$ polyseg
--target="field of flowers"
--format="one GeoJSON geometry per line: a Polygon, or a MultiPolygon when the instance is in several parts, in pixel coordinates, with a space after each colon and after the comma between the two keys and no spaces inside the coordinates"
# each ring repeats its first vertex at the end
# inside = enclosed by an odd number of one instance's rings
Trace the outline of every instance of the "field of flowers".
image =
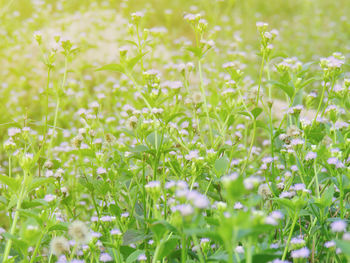
{"type": "Polygon", "coordinates": [[[346,0],[157,0],[0,0],[0,7],[0,148],[0,263],[27,262],[55,262],[180,263],[201,262],[258,263],[350,262],[350,95],[350,2],[346,0]]]}

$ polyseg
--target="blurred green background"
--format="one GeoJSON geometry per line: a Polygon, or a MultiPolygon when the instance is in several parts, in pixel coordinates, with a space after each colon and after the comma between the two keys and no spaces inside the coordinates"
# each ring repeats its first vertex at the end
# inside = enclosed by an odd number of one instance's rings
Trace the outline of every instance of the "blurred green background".
{"type": "MultiPolygon", "coordinates": [[[[347,58],[350,48],[350,0],[178,0],[133,0],[125,1],[65,0],[0,0],[0,77],[2,81],[0,88],[0,133],[4,134],[9,126],[18,125],[25,114],[37,122],[41,120],[43,106],[41,92],[45,86],[46,74],[39,47],[33,39],[33,33],[39,29],[52,37],[56,32],[63,35],[68,31],[80,37],[78,45],[84,52],[76,60],[81,62],[70,66],[69,78],[81,80],[85,75],[96,76],[94,72],[86,68],[100,58],[100,63],[105,64],[115,60],[117,51],[126,39],[127,24],[131,13],[137,11],[145,11],[144,28],[166,27],[167,33],[158,43],[171,51],[171,61],[177,63],[185,57],[176,56],[176,49],[181,55],[182,41],[193,40],[194,34],[187,22],[183,18],[184,13],[201,13],[208,22],[209,31],[219,27],[215,41],[220,51],[216,53],[212,53],[206,62],[216,64],[215,67],[227,61],[237,60],[247,65],[244,73],[256,79],[259,71],[260,61],[257,55],[259,51],[259,38],[256,28],[256,22],[260,21],[269,22],[269,29],[277,29],[280,34],[274,43],[276,55],[284,57],[298,57],[302,62],[315,61],[324,56],[329,56],[334,52],[342,52],[347,58]],[[108,44],[108,48],[103,47],[108,44]]],[[[58,59],[52,85],[60,81],[62,70],[62,60],[58,59]]],[[[78,107],[83,107],[87,100],[83,98],[76,101],[78,107]]],[[[158,65],[165,65],[167,56],[162,55],[158,65]]],[[[94,96],[92,87],[84,96],[94,96]]],[[[101,84],[97,78],[90,86],[101,84]]],[[[154,52],[161,52],[158,46],[154,52]]],[[[71,114],[67,105],[67,115],[71,114]]]]}
{"type": "MultiPolygon", "coordinates": [[[[2,11],[1,16],[1,26],[2,32],[11,33],[23,27],[23,23],[34,14],[40,16],[32,29],[39,29],[51,20],[78,12],[83,12],[100,9],[109,9],[127,16],[132,12],[143,10],[147,10],[149,18],[147,26],[163,25],[168,27],[169,33],[180,36],[187,33],[192,34],[188,29],[188,25],[181,19],[184,12],[202,12],[211,26],[218,25],[232,27],[232,31],[237,30],[241,31],[241,36],[247,44],[257,46],[256,21],[268,22],[272,27],[279,30],[281,37],[277,47],[288,54],[299,57],[309,59],[316,55],[325,57],[334,51],[347,52],[350,48],[350,21],[348,17],[350,10],[350,1],[346,0],[171,0],[135,0],[123,1],[69,0],[65,1],[49,0],[1,0],[2,11]],[[42,12],[36,12],[41,8],[42,12]],[[172,15],[168,15],[170,9],[172,15]]],[[[228,34],[227,39],[233,36],[228,34]]]]}

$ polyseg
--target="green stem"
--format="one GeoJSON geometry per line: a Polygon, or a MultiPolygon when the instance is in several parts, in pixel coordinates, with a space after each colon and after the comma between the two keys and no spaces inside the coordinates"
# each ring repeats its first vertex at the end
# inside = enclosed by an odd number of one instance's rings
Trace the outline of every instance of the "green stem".
{"type": "Polygon", "coordinates": [[[324,96],[326,89],[326,81],[325,84],[324,84],[322,92],[321,97],[317,110],[314,120],[312,124],[313,127],[315,123],[321,107],[324,97],[324,96]]]}
{"type": "Polygon", "coordinates": [[[248,240],[246,254],[246,262],[248,263],[252,263],[252,253],[251,248],[252,250],[252,244],[251,237],[249,237],[248,240]]]}
{"type": "Polygon", "coordinates": [[[200,247],[199,244],[197,237],[193,234],[192,237],[193,241],[195,245],[198,250],[197,249],[198,253],[197,252],[199,259],[199,260],[201,263],[205,263],[205,260],[200,247]]]}
{"type": "Polygon", "coordinates": [[[58,117],[58,113],[60,102],[60,96],[59,92],[64,90],[64,88],[67,76],[68,64],[68,58],[69,57],[65,56],[65,66],[63,79],[62,81],[60,90],[57,90],[56,93],[57,98],[56,99],[56,104],[55,115],[54,119],[53,132],[50,142],[50,148],[52,148],[53,138],[54,138],[57,124],[58,117]]]}
{"type": "Polygon", "coordinates": [[[326,109],[327,109],[330,99],[329,98],[331,93],[332,93],[335,83],[335,79],[332,79],[330,92],[328,94],[327,100],[323,109],[322,114],[321,112],[321,116],[322,118],[324,114],[326,109]]]}
{"type": "Polygon", "coordinates": [[[11,165],[12,167],[11,160],[11,153],[8,158],[8,167],[9,177],[11,177],[12,173],[11,165]]]}
{"type": "Polygon", "coordinates": [[[47,79],[46,92],[46,103],[45,122],[44,133],[44,137],[43,141],[45,142],[46,138],[48,123],[49,105],[48,107],[49,103],[49,90],[50,76],[50,72],[51,70],[49,66],[48,71],[47,79]]]}
{"type": "Polygon", "coordinates": [[[342,175],[340,172],[339,177],[339,185],[340,197],[339,195],[340,201],[339,199],[340,203],[340,211],[341,219],[345,218],[344,217],[344,197],[343,184],[342,175]]]}
{"type": "Polygon", "coordinates": [[[46,230],[42,232],[38,241],[37,242],[34,250],[30,261],[29,263],[33,263],[36,257],[36,255],[39,249],[42,239],[45,234],[46,230]]]}
{"type": "Polygon", "coordinates": [[[161,242],[157,245],[152,261],[152,263],[156,263],[157,261],[157,259],[159,255],[160,249],[162,245],[162,242],[161,242]]]}
{"type": "Polygon", "coordinates": [[[314,170],[315,176],[314,174],[315,178],[314,176],[316,183],[316,193],[318,200],[320,197],[319,187],[318,176],[316,168],[316,160],[314,160],[314,170]]]}
{"type": "MultiPolygon", "coordinates": [[[[15,215],[11,226],[10,234],[12,237],[15,233],[17,223],[19,216],[19,211],[21,208],[22,203],[25,195],[26,189],[26,184],[27,174],[24,170],[24,177],[20,192],[17,202],[15,215]]],[[[3,256],[3,263],[5,263],[8,258],[12,244],[12,239],[8,239],[6,243],[5,250],[3,256]]]]}
{"type": "Polygon", "coordinates": [[[285,260],[288,250],[288,249],[291,239],[294,229],[296,223],[298,218],[299,211],[297,211],[294,216],[290,231],[288,238],[287,243],[285,247],[284,252],[282,257],[282,261],[285,260]]]}
{"type": "Polygon", "coordinates": [[[259,100],[259,96],[261,87],[262,77],[264,67],[265,57],[265,52],[263,52],[262,62],[261,64],[259,76],[258,89],[256,101],[256,105],[258,105],[259,100]]]}
{"type": "Polygon", "coordinates": [[[69,260],[69,262],[72,261],[73,258],[76,252],[77,246],[78,248],[78,243],[76,242],[71,253],[69,260]]]}
{"type": "Polygon", "coordinates": [[[210,123],[208,107],[207,103],[206,96],[204,88],[203,78],[202,73],[201,62],[199,59],[198,63],[198,67],[200,79],[200,88],[202,95],[204,103],[205,110],[206,112],[207,123],[210,135],[210,140],[211,146],[213,143],[213,136],[211,127],[210,123]]]}
{"type": "Polygon", "coordinates": [[[253,136],[251,141],[249,150],[247,158],[241,171],[241,173],[242,175],[246,168],[246,167],[251,155],[252,148],[254,144],[256,132],[256,121],[254,118],[253,127],[253,136]]]}
{"type": "Polygon", "coordinates": [[[186,263],[187,259],[187,245],[186,238],[185,234],[182,235],[181,244],[181,263],[186,263]]]}

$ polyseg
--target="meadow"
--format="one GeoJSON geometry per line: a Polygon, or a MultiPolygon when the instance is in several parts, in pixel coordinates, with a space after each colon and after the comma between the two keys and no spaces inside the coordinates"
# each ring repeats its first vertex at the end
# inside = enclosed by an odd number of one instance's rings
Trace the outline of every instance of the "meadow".
{"type": "Polygon", "coordinates": [[[350,2],[345,0],[163,0],[0,0],[0,263],[26,262],[71,263],[96,262],[189,263],[194,262],[263,263],[350,262],[350,127],[350,2]]]}

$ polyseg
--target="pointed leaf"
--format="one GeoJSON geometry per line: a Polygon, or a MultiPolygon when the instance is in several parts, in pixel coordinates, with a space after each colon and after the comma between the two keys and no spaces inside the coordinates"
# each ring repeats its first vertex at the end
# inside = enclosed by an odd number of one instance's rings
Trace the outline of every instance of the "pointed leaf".
{"type": "Polygon", "coordinates": [[[15,178],[10,177],[6,175],[0,175],[0,182],[8,186],[11,190],[16,191],[18,190],[20,184],[19,183],[15,178]]]}
{"type": "Polygon", "coordinates": [[[146,55],[147,52],[143,53],[142,53],[127,61],[127,67],[128,71],[132,71],[134,67],[141,59],[144,55],[146,55]]]}
{"type": "Polygon", "coordinates": [[[105,65],[101,67],[96,70],[97,71],[107,70],[114,71],[122,73],[125,73],[125,68],[120,64],[108,64],[106,65],[105,65]]]}

